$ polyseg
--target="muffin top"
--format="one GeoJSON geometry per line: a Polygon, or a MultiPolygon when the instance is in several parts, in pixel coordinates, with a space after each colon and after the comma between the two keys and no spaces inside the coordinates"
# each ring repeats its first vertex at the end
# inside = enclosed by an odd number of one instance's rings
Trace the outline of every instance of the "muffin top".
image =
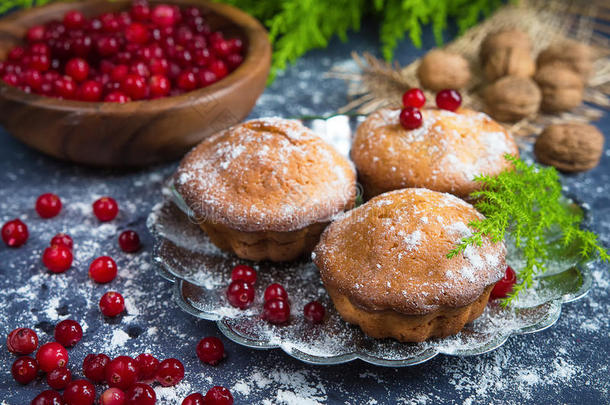
{"type": "Polygon", "coordinates": [[[267,118],[248,121],[218,133],[206,139],[184,157],[174,177],[174,187],[200,221],[216,222],[241,231],[290,231],[302,228],[316,222],[330,221],[335,215],[351,207],[355,198],[355,171],[351,162],[298,121],[275,118],[267,118]]]}
{"type": "Polygon", "coordinates": [[[483,174],[494,175],[510,167],[510,163],[503,156],[507,153],[518,157],[518,149],[512,136],[499,124],[483,113],[463,109],[453,112],[445,110],[429,109],[422,110],[423,124],[420,128],[408,130],[401,126],[399,119],[400,110],[390,109],[381,109],[370,115],[357,129],[351,152],[351,156],[365,185],[372,185],[376,189],[374,194],[407,187],[423,187],[437,191],[448,192],[461,197],[466,197],[471,192],[480,188],[480,184],[473,180],[475,176],[483,174]]]}
{"type": "Polygon", "coordinates": [[[416,315],[426,314],[442,308],[456,308],[470,304],[482,294],[484,289],[502,278],[506,268],[504,242],[494,243],[485,237],[481,246],[469,246],[464,253],[448,259],[447,255],[463,237],[471,235],[473,231],[468,225],[471,221],[483,218],[471,205],[452,195],[423,189],[403,189],[379,195],[363,205],[344,214],[326,229],[312,255],[325,284],[335,288],[348,297],[356,305],[368,310],[382,310],[391,309],[402,313],[416,315]]]}

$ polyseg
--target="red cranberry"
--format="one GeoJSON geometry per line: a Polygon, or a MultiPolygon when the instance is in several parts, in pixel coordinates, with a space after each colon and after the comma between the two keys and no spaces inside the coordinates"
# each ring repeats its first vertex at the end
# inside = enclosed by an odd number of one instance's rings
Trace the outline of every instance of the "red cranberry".
{"type": "Polygon", "coordinates": [[[156,396],[155,392],[149,385],[142,383],[134,383],[126,392],[126,405],[154,405],[156,402],[156,396]]]}
{"type": "Polygon", "coordinates": [[[149,37],[149,33],[147,28],[143,23],[134,22],[127,27],[125,31],[125,37],[128,42],[140,44],[144,44],[148,41],[149,37]]]}
{"type": "Polygon", "coordinates": [[[423,118],[422,114],[420,110],[414,107],[404,107],[401,111],[399,117],[400,122],[402,126],[406,129],[411,130],[421,127],[423,124],[423,118]]]}
{"type": "Polygon", "coordinates": [[[79,82],[84,80],[88,77],[90,68],[88,62],[81,58],[73,58],[68,61],[65,68],[65,73],[73,79],[79,82]]]}
{"type": "Polygon", "coordinates": [[[158,369],[160,363],[158,359],[151,354],[144,353],[137,356],[135,360],[138,366],[139,374],[139,379],[144,381],[153,379],[155,376],[158,369]]]}
{"type": "Polygon", "coordinates": [[[69,359],[67,350],[60,344],[55,342],[50,342],[41,346],[35,355],[40,368],[43,372],[49,372],[56,368],[66,366],[69,359]]]}
{"type": "Polygon", "coordinates": [[[117,273],[117,266],[115,262],[111,257],[107,256],[102,256],[93,260],[89,267],[89,275],[91,279],[98,283],[107,283],[111,281],[116,277],[117,273]]]}
{"type": "Polygon", "coordinates": [[[119,91],[114,91],[112,92],[111,92],[106,96],[104,100],[105,102],[124,103],[131,101],[131,100],[128,96],[123,93],[119,91]]]}
{"type": "Polygon", "coordinates": [[[30,27],[27,32],[26,35],[27,41],[31,43],[39,42],[44,40],[45,32],[45,27],[42,25],[35,25],[37,26],[30,27]]]}
{"type": "Polygon", "coordinates": [[[214,52],[216,56],[223,58],[227,56],[231,53],[231,48],[229,42],[224,40],[220,40],[212,42],[212,49],[214,52]]]}
{"type": "Polygon", "coordinates": [[[85,377],[92,381],[97,383],[105,381],[106,375],[106,366],[110,363],[110,359],[107,355],[103,354],[88,354],[85,358],[83,362],[83,372],[85,377]]]}
{"type": "Polygon", "coordinates": [[[136,251],[140,249],[140,240],[139,236],[135,231],[131,230],[126,230],[120,234],[118,239],[121,249],[125,252],[131,253],[136,251]]]}
{"type": "Polygon", "coordinates": [[[204,405],[206,404],[205,399],[203,395],[199,393],[194,393],[189,395],[183,400],[183,401],[181,405],[204,405]]]}
{"type": "Polygon", "coordinates": [[[93,213],[100,221],[105,222],[113,220],[117,215],[119,210],[117,202],[113,198],[109,197],[103,197],[93,202],[93,213]]]}
{"type": "Polygon", "coordinates": [[[280,324],[284,323],[288,321],[290,316],[290,306],[287,300],[279,298],[275,298],[265,302],[263,309],[263,318],[271,323],[276,324],[280,324]]]}
{"type": "Polygon", "coordinates": [[[28,67],[29,67],[38,71],[45,71],[49,69],[51,65],[50,57],[45,54],[32,54],[29,62],[28,67]]]}
{"type": "Polygon", "coordinates": [[[280,284],[274,283],[267,287],[264,293],[264,301],[267,301],[272,299],[279,298],[284,300],[288,300],[288,296],[284,288],[280,284]]]}
{"type": "Polygon", "coordinates": [[[130,97],[135,100],[139,100],[145,98],[147,95],[147,91],[148,91],[145,79],[141,76],[136,74],[128,74],[121,84],[121,89],[130,97]]]}
{"type": "Polygon", "coordinates": [[[237,54],[232,54],[228,56],[227,56],[225,60],[227,65],[228,66],[230,71],[232,71],[236,69],[243,62],[243,58],[241,55],[237,54]]]}
{"type": "Polygon", "coordinates": [[[14,378],[18,383],[23,384],[27,384],[35,379],[37,375],[38,371],[38,365],[35,359],[27,356],[23,356],[16,359],[13,363],[11,368],[11,372],[14,378]]]}
{"type": "Polygon", "coordinates": [[[426,100],[425,96],[422,90],[418,88],[412,88],[404,93],[402,97],[403,106],[406,107],[422,108],[425,104],[426,100]]]}
{"type": "Polygon", "coordinates": [[[72,250],[73,246],[73,242],[72,238],[68,235],[64,233],[58,233],[51,239],[50,243],[51,247],[53,245],[60,245],[65,246],[70,249],[72,250]]]}
{"type": "Polygon", "coordinates": [[[29,49],[31,54],[40,54],[49,56],[51,52],[49,46],[44,43],[36,43],[31,45],[29,49]]]}
{"type": "Polygon", "coordinates": [[[52,388],[56,390],[61,390],[65,388],[71,381],[71,372],[65,367],[60,367],[55,369],[48,373],[46,378],[48,385],[52,388]]]}
{"type": "Polygon", "coordinates": [[[98,38],[96,44],[97,50],[100,55],[104,57],[112,56],[118,52],[120,48],[119,44],[116,38],[109,36],[103,36],[98,38]]]}
{"type": "Polygon", "coordinates": [[[512,290],[514,285],[517,281],[515,272],[509,265],[505,272],[504,276],[501,280],[497,282],[491,292],[491,299],[503,298],[507,297],[512,290]]]}
{"type": "Polygon", "coordinates": [[[72,53],[76,56],[83,57],[87,57],[90,53],[93,47],[93,41],[91,36],[87,35],[86,36],[75,38],[72,47],[72,53]]]}
{"type": "Polygon", "coordinates": [[[455,111],[460,107],[462,100],[460,93],[458,91],[451,89],[445,89],[438,92],[436,96],[436,103],[438,108],[451,111],[455,111]]]}
{"type": "Polygon", "coordinates": [[[106,293],[102,296],[99,304],[102,314],[108,317],[114,317],[118,315],[124,311],[125,307],[124,299],[120,293],[111,291],[106,293]]]}
{"type": "Polygon", "coordinates": [[[22,59],[26,53],[24,48],[20,46],[14,46],[9,52],[6,59],[14,61],[18,61],[22,59]]]}
{"type": "Polygon", "coordinates": [[[206,393],[205,397],[205,405],[232,405],[234,400],[232,395],[229,390],[221,386],[214,386],[206,393]]]}
{"type": "Polygon", "coordinates": [[[53,390],[46,390],[41,393],[33,399],[30,405],[65,405],[62,395],[58,392],[53,390]]]}
{"type": "Polygon", "coordinates": [[[325,309],[323,305],[316,301],[312,301],[305,305],[304,310],[304,315],[306,319],[315,324],[321,323],[324,319],[325,313],[325,309]]]}
{"type": "Polygon", "coordinates": [[[92,383],[83,379],[70,382],[66,388],[63,394],[63,398],[66,405],[93,405],[95,400],[95,388],[92,383]]]}
{"type": "Polygon", "coordinates": [[[125,405],[126,397],[124,392],[118,388],[114,387],[115,388],[108,388],[100,397],[100,405],[125,405]]]}
{"type": "Polygon", "coordinates": [[[92,102],[97,102],[101,100],[102,94],[102,85],[96,81],[90,80],[85,82],[80,86],[79,91],[79,99],[83,101],[92,102]]]}
{"type": "Polygon", "coordinates": [[[218,78],[215,73],[214,73],[210,70],[205,69],[205,70],[200,71],[198,77],[200,85],[200,86],[205,87],[214,83],[219,80],[218,79],[218,78]]]}
{"type": "Polygon", "coordinates": [[[153,75],[149,80],[149,86],[151,98],[155,98],[164,97],[168,95],[171,89],[171,84],[169,80],[165,76],[159,75],[153,75]]]}
{"type": "Polygon", "coordinates": [[[99,18],[101,22],[103,31],[107,33],[113,33],[119,31],[121,27],[121,23],[115,15],[111,13],[105,13],[101,15],[100,14],[99,18]]]}
{"type": "Polygon", "coordinates": [[[35,208],[40,217],[45,218],[51,218],[57,216],[62,208],[62,204],[60,199],[57,195],[50,193],[46,193],[38,196],[36,203],[35,208]]]}
{"type": "Polygon", "coordinates": [[[23,80],[25,84],[34,90],[39,90],[43,83],[42,75],[37,70],[31,69],[27,69],[23,74],[23,80]]]}
{"type": "Polygon", "coordinates": [[[216,75],[218,79],[222,79],[224,77],[228,74],[228,70],[226,64],[221,60],[215,60],[210,63],[209,69],[216,75]]]}
{"type": "Polygon", "coordinates": [[[162,76],[166,75],[169,69],[169,65],[167,59],[163,58],[152,58],[149,62],[149,70],[152,75],[162,75],[162,76]]]}
{"type": "Polygon", "coordinates": [[[251,305],[254,300],[255,293],[254,288],[252,285],[242,280],[232,281],[227,290],[226,295],[229,302],[232,306],[242,309],[246,309],[251,305]]]}
{"type": "Polygon", "coordinates": [[[54,91],[57,97],[65,99],[72,99],[76,98],[77,87],[76,84],[72,78],[67,76],[55,80],[54,85],[54,91]]]}
{"type": "Polygon", "coordinates": [[[180,361],[174,358],[170,358],[162,361],[159,366],[155,378],[157,382],[166,387],[173,386],[177,384],[183,379],[184,375],[184,367],[180,361]]]}
{"type": "Polygon", "coordinates": [[[257,273],[251,266],[240,264],[241,265],[236,265],[233,269],[231,274],[231,278],[233,281],[242,280],[250,284],[255,284],[257,277],[257,273]]]}
{"type": "Polygon", "coordinates": [[[175,24],[178,16],[177,16],[174,8],[168,5],[162,4],[156,6],[152,11],[151,15],[151,19],[154,24],[161,27],[167,27],[171,26],[175,24]]]}
{"type": "Polygon", "coordinates": [[[10,332],[7,337],[7,347],[10,352],[16,354],[21,355],[25,355],[30,354],[34,352],[38,346],[38,337],[35,331],[31,329],[27,328],[17,328],[10,332]]]}
{"type": "Polygon", "coordinates": [[[114,66],[111,72],[110,71],[110,76],[113,81],[119,82],[125,79],[129,71],[129,69],[127,65],[120,64],[115,66],[114,66]]]}
{"type": "Polygon", "coordinates": [[[66,271],[71,267],[73,259],[73,255],[71,249],[63,245],[52,245],[44,250],[42,258],[43,263],[47,269],[54,273],[62,273],[66,271]]]}
{"type": "Polygon", "coordinates": [[[119,356],[111,361],[107,366],[105,371],[106,373],[106,381],[110,387],[116,387],[124,390],[130,387],[137,382],[138,376],[138,369],[136,361],[132,358],[127,356],[119,356]]]}
{"type": "Polygon", "coordinates": [[[79,323],[73,320],[67,319],[60,322],[56,325],[55,330],[54,336],[56,341],[61,344],[65,347],[72,347],[82,339],[83,333],[82,328],[79,323]]]}
{"type": "Polygon", "coordinates": [[[150,14],[150,9],[147,3],[143,2],[139,2],[141,3],[134,3],[131,8],[130,13],[133,20],[140,21],[145,21],[149,18],[150,14]]]}
{"type": "Polygon", "coordinates": [[[198,344],[196,349],[197,355],[202,362],[212,365],[216,365],[225,357],[224,346],[221,340],[216,337],[206,337],[201,340],[198,344]]]}
{"type": "Polygon", "coordinates": [[[230,48],[230,52],[240,54],[243,50],[243,42],[241,39],[237,38],[233,38],[228,40],[228,43],[230,48]]]}
{"type": "Polygon", "coordinates": [[[2,78],[2,79],[6,84],[14,87],[18,86],[19,82],[19,79],[17,75],[13,73],[6,73],[2,78]]]}
{"type": "Polygon", "coordinates": [[[177,80],[177,86],[181,89],[187,91],[192,90],[196,88],[198,83],[197,78],[195,74],[192,70],[187,70],[182,72],[179,76],[177,80]]]}
{"type": "Polygon", "coordinates": [[[66,28],[71,29],[78,29],[83,27],[86,23],[86,19],[82,13],[76,10],[72,10],[67,12],[64,16],[63,22],[66,28]]]}
{"type": "Polygon", "coordinates": [[[25,223],[18,219],[14,219],[5,223],[2,228],[1,232],[2,238],[6,245],[10,247],[19,247],[23,245],[27,241],[29,234],[28,229],[25,223]]]}
{"type": "Polygon", "coordinates": [[[150,71],[147,64],[143,62],[136,62],[130,66],[130,72],[144,78],[146,78],[150,77],[150,71]]]}

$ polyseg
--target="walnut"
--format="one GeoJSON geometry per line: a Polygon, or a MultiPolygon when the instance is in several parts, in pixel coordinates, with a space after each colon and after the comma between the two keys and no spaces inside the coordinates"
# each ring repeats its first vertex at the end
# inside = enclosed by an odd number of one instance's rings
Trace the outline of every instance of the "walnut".
{"type": "Polygon", "coordinates": [[[535,82],[530,78],[514,76],[505,76],[494,83],[487,86],[483,93],[483,97],[487,111],[491,116],[500,121],[510,122],[519,120],[523,118],[536,113],[539,109],[541,98],[541,93],[535,82]]]}
{"type": "Polygon", "coordinates": [[[554,64],[559,64],[564,65],[580,75],[585,81],[589,76],[592,70],[593,58],[593,52],[591,47],[583,43],[571,40],[565,40],[565,41],[553,44],[540,53],[537,59],[537,65],[539,69],[545,65],[554,64]]]}
{"type": "Polygon", "coordinates": [[[584,84],[581,76],[564,66],[551,64],[552,65],[546,65],[539,69],[534,78],[540,87],[542,94],[542,100],[541,109],[546,112],[557,112],[569,110],[581,104],[583,98],[584,84]]]}
{"type": "Polygon", "coordinates": [[[560,170],[568,172],[584,171],[589,170],[598,165],[603,151],[604,141],[604,137],[600,131],[595,127],[591,125],[579,123],[570,123],[566,124],[554,124],[547,127],[537,139],[534,149],[535,155],[540,162],[553,166],[560,170]]]}
{"type": "Polygon", "coordinates": [[[417,71],[418,78],[423,87],[436,91],[444,89],[460,89],[465,87],[470,80],[471,76],[469,65],[467,60],[459,54],[443,50],[435,49],[427,53],[422,59],[417,71]]]}
{"type": "Polygon", "coordinates": [[[531,55],[531,43],[528,35],[520,30],[510,29],[489,34],[481,44],[480,55],[480,59],[485,76],[488,81],[494,81],[499,78],[510,75],[524,77],[531,77],[535,71],[535,63],[531,55]]]}

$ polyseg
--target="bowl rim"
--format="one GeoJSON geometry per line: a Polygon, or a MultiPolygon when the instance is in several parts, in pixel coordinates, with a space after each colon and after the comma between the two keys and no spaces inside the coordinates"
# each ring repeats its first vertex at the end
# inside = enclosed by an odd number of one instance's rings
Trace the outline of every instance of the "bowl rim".
{"type": "MultiPolygon", "coordinates": [[[[241,30],[248,42],[247,50],[242,63],[225,77],[209,86],[175,96],[146,100],[138,100],[125,103],[103,102],[91,102],[75,100],[66,100],[33,93],[28,93],[16,87],[7,85],[0,80],[0,96],[17,100],[39,108],[69,112],[119,114],[132,114],[138,110],[152,113],[165,111],[191,104],[195,101],[204,101],[213,99],[238,83],[250,80],[250,76],[246,74],[237,74],[251,69],[255,70],[260,67],[261,57],[271,53],[271,44],[266,30],[259,21],[240,9],[225,3],[218,3],[205,0],[148,0],[152,4],[158,3],[173,4],[183,6],[192,5],[202,9],[207,9],[228,19],[241,30]]],[[[65,0],[14,12],[0,18],[0,32],[6,24],[14,24],[32,13],[44,14],[50,10],[56,11],[76,4],[81,11],[94,4],[108,4],[107,0],[89,0],[85,1],[71,0],[65,0]]],[[[131,0],[115,0],[109,4],[128,6],[131,0]]]]}

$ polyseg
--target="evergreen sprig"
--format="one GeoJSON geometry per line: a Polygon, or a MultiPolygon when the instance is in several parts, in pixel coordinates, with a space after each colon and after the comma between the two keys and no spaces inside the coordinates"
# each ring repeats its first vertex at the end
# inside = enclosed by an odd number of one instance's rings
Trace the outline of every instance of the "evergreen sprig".
{"type": "Polygon", "coordinates": [[[511,294],[501,302],[506,307],[524,290],[532,286],[534,276],[546,272],[546,263],[551,253],[557,254],[557,249],[553,249],[553,243],[548,238],[550,233],[560,231],[562,246],[566,248],[575,243],[579,248],[579,254],[584,260],[597,256],[603,261],[610,261],[610,254],[598,243],[598,238],[594,233],[581,229],[582,213],[570,208],[562,197],[562,188],[557,171],[553,167],[543,168],[534,164],[530,165],[510,155],[505,156],[514,165],[514,170],[506,171],[496,176],[480,175],[475,180],[483,184],[483,190],[469,194],[476,201],[475,206],[486,218],[469,223],[475,231],[471,236],[464,238],[448,255],[449,259],[463,253],[469,245],[481,245],[484,236],[488,237],[495,243],[503,241],[508,231],[515,240],[516,247],[522,250],[526,261],[525,267],[517,270],[519,281],[514,287],[511,294]]]}

